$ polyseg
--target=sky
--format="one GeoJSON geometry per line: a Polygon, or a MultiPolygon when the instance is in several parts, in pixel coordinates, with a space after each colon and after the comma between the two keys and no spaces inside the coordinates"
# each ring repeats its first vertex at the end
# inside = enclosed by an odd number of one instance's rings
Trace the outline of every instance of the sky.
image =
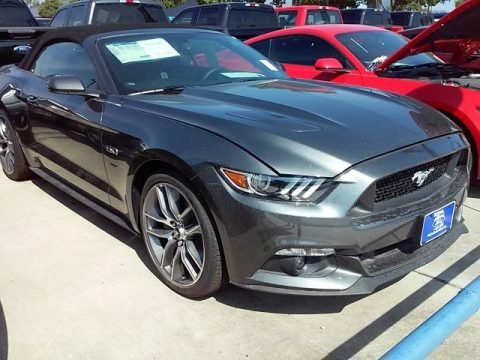
{"type": "Polygon", "coordinates": [[[441,3],[433,7],[433,11],[447,11],[447,12],[452,10],[455,8],[454,1],[452,0],[448,1],[447,1],[443,4],[441,3]]]}

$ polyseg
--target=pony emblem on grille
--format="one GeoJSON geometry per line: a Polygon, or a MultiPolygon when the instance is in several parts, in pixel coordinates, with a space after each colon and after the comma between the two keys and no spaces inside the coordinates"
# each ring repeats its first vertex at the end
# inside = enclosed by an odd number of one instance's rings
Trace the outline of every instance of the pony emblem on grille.
{"type": "Polygon", "coordinates": [[[423,184],[431,173],[434,171],[434,167],[432,167],[427,170],[423,171],[418,171],[413,175],[412,180],[417,186],[418,187],[422,186],[423,184]]]}

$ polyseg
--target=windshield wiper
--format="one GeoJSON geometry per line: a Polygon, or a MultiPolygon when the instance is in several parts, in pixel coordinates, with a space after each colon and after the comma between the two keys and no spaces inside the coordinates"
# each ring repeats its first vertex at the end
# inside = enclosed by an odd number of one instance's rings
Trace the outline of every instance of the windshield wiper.
{"type": "Polygon", "coordinates": [[[147,90],[139,92],[129,94],[129,96],[141,95],[154,94],[180,94],[186,87],[182,85],[178,85],[174,86],[168,86],[163,88],[147,90]]]}

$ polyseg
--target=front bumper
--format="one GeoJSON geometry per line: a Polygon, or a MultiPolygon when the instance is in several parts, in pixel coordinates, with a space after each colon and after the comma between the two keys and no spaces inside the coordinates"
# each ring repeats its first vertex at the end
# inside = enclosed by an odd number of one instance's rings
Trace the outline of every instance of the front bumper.
{"type": "Polygon", "coordinates": [[[313,205],[267,201],[238,193],[228,185],[213,167],[203,170],[199,176],[203,184],[208,184],[206,198],[215,220],[222,244],[229,276],[231,283],[246,288],[277,293],[312,295],[351,295],[371,293],[380,286],[404,275],[436,258],[462,234],[467,232],[461,214],[462,206],[467,194],[469,173],[466,166],[435,182],[414,194],[396,199],[370,212],[357,208],[358,201],[377,180],[407,168],[449,155],[455,156],[469,147],[465,140],[460,134],[453,134],[409,147],[362,163],[346,171],[341,177],[344,181],[331,191],[320,203],[313,205]],[[284,258],[274,255],[277,251],[286,248],[335,248],[335,254],[324,258],[311,258],[311,270],[297,276],[288,275],[278,263],[284,258]],[[449,232],[423,246],[419,246],[420,230],[424,215],[453,201],[457,203],[453,224],[449,232]]]}

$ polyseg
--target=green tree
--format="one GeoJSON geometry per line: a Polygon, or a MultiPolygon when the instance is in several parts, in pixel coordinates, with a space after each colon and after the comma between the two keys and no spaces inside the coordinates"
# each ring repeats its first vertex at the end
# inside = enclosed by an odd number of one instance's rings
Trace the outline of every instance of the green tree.
{"type": "Polygon", "coordinates": [[[63,3],[59,0],[47,0],[41,4],[38,9],[38,12],[41,17],[52,17],[58,9],[59,7],[63,5],[63,3]]]}
{"type": "Polygon", "coordinates": [[[442,2],[442,4],[446,0],[390,0],[391,9],[392,11],[407,10],[416,10],[416,11],[425,9],[430,10],[434,6],[442,2]]]}
{"type": "Polygon", "coordinates": [[[457,7],[463,4],[466,0],[455,0],[455,6],[457,7]]]}
{"type": "Polygon", "coordinates": [[[166,8],[172,8],[177,6],[185,2],[187,0],[163,0],[162,3],[166,8]]]}
{"type": "Polygon", "coordinates": [[[284,4],[285,6],[286,0],[272,0],[271,3],[271,5],[273,5],[277,7],[282,7],[284,4]]]}
{"type": "MultiPolygon", "coordinates": [[[[233,0],[197,0],[197,1],[199,5],[210,4],[214,3],[229,2],[233,0]]],[[[257,0],[253,2],[260,3],[264,4],[266,0],[257,0]]]]}

